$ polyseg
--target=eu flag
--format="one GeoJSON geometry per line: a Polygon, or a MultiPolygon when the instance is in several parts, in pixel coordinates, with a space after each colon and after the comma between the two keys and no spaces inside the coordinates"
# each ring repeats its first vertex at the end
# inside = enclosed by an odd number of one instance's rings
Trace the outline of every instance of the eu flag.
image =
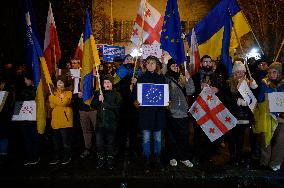
{"type": "Polygon", "coordinates": [[[180,19],[177,2],[176,0],[168,0],[165,14],[164,19],[164,21],[161,34],[161,40],[160,38],[161,44],[161,49],[162,49],[168,52],[178,65],[182,64],[185,60],[185,56],[184,45],[183,39],[181,38],[182,34],[180,19]]]}
{"type": "Polygon", "coordinates": [[[142,99],[142,105],[155,105],[160,106],[164,105],[164,86],[162,85],[147,84],[143,84],[142,87],[142,94],[143,92],[142,99]]]}
{"type": "Polygon", "coordinates": [[[137,99],[140,104],[140,106],[168,106],[169,104],[169,85],[167,84],[161,84],[143,83],[138,83],[137,86],[137,99]]]}

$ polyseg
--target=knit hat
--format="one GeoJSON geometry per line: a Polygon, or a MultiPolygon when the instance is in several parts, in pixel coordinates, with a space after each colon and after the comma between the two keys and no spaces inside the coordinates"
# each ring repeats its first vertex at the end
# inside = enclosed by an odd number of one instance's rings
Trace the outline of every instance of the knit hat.
{"type": "Polygon", "coordinates": [[[233,66],[232,73],[236,72],[237,71],[246,71],[245,65],[241,62],[240,61],[236,61],[233,66]]]}
{"type": "Polygon", "coordinates": [[[113,85],[114,81],[114,78],[110,75],[104,75],[102,78],[102,82],[103,84],[104,80],[109,80],[113,85]]]}
{"type": "Polygon", "coordinates": [[[276,62],[272,63],[269,67],[269,69],[274,69],[278,71],[281,76],[282,74],[282,64],[278,62],[276,62]]]}
{"type": "Polygon", "coordinates": [[[168,60],[167,66],[167,70],[172,70],[170,68],[172,64],[176,64],[176,62],[172,59],[174,58],[172,58],[168,60]]]}

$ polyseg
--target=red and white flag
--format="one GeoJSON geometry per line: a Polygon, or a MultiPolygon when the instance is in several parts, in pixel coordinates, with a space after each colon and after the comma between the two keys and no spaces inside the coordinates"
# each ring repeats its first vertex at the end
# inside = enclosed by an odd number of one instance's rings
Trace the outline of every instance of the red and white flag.
{"type": "Polygon", "coordinates": [[[82,33],[79,41],[75,51],[74,58],[75,59],[76,59],[80,60],[80,64],[82,64],[83,52],[84,41],[83,40],[83,33],[82,33]]]}
{"type": "Polygon", "coordinates": [[[142,27],[143,17],[143,12],[145,12],[144,15],[144,19],[143,34],[142,36],[143,38],[140,45],[144,44],[142,43],[149,44],[159,44],[160,42],[160,36],[162,28],[163,22],[163,18],[160,13],[145,0],[141,0],[141,2],[139,8],[134,26],[131,37],[131,41],[138,46],[138,44],[142,27]]]}
{"type": "Polygon", "coordinates": [[[196,120],[197,122],[208,137],[210,140],[212,142],[224,135],[226,133],[231,129],[236,126],[237,122],[237,120],[229,111],[218,98],[216,95],[211,92],[209,87],[205,87],[197,98],[196,100],[191,107],[189,111],[196,120]]]}
{"type": "Polygon", "coordinates": [[[197,40],[196,35],[193,27],[191,38],[190,55],[190,69],[191,75],[192,75],[196,74],[199,70],[200,66],[200,57],[199,53],[197,40]]]}
{"type": "Polygon", "coordinates": [[[55,72],[55,66],[59,61],[61,57],[61,52],[60,48],[59,41],[56,28],[53,14],[51,6],[51,2],[49,5],[49,8],[48,15],[47,19],[45,35],[44,44],[44,57],[47,63],[48,69],[51,75],[55,72]]]}

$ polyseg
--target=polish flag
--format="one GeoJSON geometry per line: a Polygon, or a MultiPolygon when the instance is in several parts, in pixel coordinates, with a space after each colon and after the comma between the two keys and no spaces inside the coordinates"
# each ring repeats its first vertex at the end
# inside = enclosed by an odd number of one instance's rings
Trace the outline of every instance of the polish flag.
{"type": "Polygon", "coordinates": [[[190,55],[190,69],[191,75],[192,75],[196,74],[199,70],[200,66],[200,57],[199,53],[197,40],[196,35],[193,27],[191,38],[190,55]]]}
{"type": "Polygon", "coordinates": [[[74,59],[76,59],[80,60],[80,64],[82,64],[83,52],[84,41],[83,40],[83,33],[82,33],[76,49],[75,52],[74,59]]]}
{"type": "Polygon", "coordinates": [[[48,15],[47,19],[45,35],[44,44],[44,57],[47,63],[48,69],[51,75],[52,75],[55,73],[56,63],[57,65],[61,57],[61,52],[60,48],[59,41],[56,28],[53,14],[51,6],[51,2],[49,5],[49,8],[48,15]]]}
{"type": "Polygon", "coordinates": [[[192,105],[189,111],[196,120],[196,121],[208,137],[210,140],[212,142],[219,138],[225,134],[230,130],[236,126],[237,122],[237,120],[224,105],[214,93],[212,93],[210,87],[205,87],[192,105]]]}
{"type": "Polygon", "coordinates": [[[140,45],[144,44],[160,44],[160,36],[162,28],[163,22],[163,18],[160,13],[145,0],[141,0],[141,1],[137,15],[133,30],[131,36],[131,41],[138,46],[141,30],[142,28],[143,16],[144,18],[143,34],[142,36],[143,38],[140,45]]]}

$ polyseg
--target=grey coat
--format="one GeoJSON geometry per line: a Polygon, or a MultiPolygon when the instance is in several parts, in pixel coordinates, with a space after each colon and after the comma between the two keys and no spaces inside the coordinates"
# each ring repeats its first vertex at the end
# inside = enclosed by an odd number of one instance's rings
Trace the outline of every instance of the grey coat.
{"type": "Polygon", "coordinates": [[[170,100],[171,102],[170,111],[170,115],[174,118],[184,118],[188,116],[187,114],[189,106],[188,105],[187,100],[185,95],[192,95],[195,91],[195,87],[192,78],[189,78],[187,82],[184,77],[180,76],[180,77],[179,81],[177,81],[172,77],[168,75],[166,77],[167,82],[169,85],[170,100]],[[180,87],[176,84],[178,83],[180,86],[180,87]]]}

